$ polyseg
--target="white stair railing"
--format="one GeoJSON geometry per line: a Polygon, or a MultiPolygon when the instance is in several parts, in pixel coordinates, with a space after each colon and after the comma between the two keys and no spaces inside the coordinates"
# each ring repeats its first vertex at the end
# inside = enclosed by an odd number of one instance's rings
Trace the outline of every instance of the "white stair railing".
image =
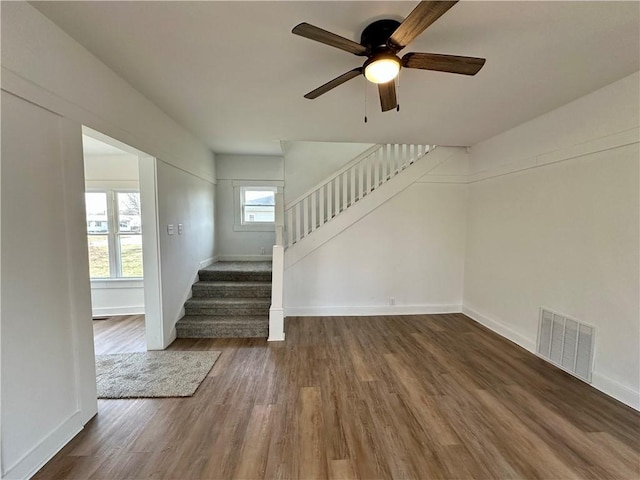
{"type": "Polygon", "coordinates": [[[284,216],[284,247],[293,245],[391,179],[430,151],[435,147],[428,145],[400,144],[382,144],[368,150],[314,188],[285,207],[284,216]]]}

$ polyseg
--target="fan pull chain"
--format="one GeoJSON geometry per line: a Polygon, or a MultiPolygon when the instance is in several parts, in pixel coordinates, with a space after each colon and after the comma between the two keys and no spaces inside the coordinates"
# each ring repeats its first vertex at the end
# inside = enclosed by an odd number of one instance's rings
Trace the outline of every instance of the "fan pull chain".
{"type": "Polygon", "coordinates": [[[364,122],[365,124],[368,122],[367,113],[367,81],[365,77],[364,82],[364,122]]]}
{"type": "Polygon", "coordinates": [[[398,72],[396,88],[397,103],[396,110],[398,113],[400,110],[400,72],[398,72]]]}

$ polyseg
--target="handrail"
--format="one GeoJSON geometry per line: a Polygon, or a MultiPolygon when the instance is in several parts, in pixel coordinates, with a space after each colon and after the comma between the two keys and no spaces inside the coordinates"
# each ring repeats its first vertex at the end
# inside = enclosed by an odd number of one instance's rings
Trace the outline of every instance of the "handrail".
{"type": "Polygon", "coordinates": [[[352,160],[331,175],[320,182],[311,188],[294,200],[285,205],[284,211],[288,210],[293,206],[307,197],[320,188],[336,178],[356,164],[376,151],[382,148],[383,144],[376,144],[359,154],[352,160]]]}
{"type": "Polygon", "coordinates": [[[372,147],[359,155],[347,164],[300,197],[286,206],[283,212],[284,228],[281,232],[286,237],[281,239],[283,245],[289,246],[299,241],[388,181],[434,148],[429,145],[401,144],[385,144],[372,147]]]}

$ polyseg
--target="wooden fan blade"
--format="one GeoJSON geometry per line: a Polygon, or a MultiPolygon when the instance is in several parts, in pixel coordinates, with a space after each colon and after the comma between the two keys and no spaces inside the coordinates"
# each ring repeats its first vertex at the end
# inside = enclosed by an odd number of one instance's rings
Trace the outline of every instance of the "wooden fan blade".
{"type": "Polygon", "coordinates": [[[362,74],[362,67],[358,67],[337,77],[323,85],[308,93],[303,97],[310,99],[314,99],[340,85],[362,74]]]}
{"type": "Polygon", "coordinates": [[[307,23],[301,23],[292,29],[292,33],[333,47],[338,48],[356,55],[362,56],[366,55],[367,49],[362,45],[353,41],[307,23]]]}
{"type": "Polygon", "coordinates": [[[426,53],[417,53],[408,53],[402,57],[402,63],[403,67],[429,70],[468,75],[475,75],[482,68],[485,63],[486,59],[482,58],[426,53]]]}
{"type": "Polygon", "coordinates": [[[378,84],[379,95],[380,97],[381,107],[383,112],[391,110],[397,108],[397,100],[396,95],[395,80],[391,80],[390,82],[378,84]]]}
{"type": "Polygon", "coordinates": [[[388,40],[388,46],[398,51],[405,47],[440,17],[456,4],[458,0],[453,1],[421,1],[394,32],[388,40]]]}

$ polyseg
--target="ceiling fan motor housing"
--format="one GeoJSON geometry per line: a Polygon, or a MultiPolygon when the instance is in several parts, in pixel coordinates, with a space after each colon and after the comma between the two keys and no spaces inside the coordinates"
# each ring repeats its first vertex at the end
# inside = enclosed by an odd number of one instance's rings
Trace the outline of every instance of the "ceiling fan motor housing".
{"type": "Polygon", "coordinates": [[[363,31],[361,35],[361,44],[368,48],[369,55],[380,52],[388,52],[391,50],[387,45],[387,41],[401,23],[391,19],[382,19],[369,24],[363,31]]]}

